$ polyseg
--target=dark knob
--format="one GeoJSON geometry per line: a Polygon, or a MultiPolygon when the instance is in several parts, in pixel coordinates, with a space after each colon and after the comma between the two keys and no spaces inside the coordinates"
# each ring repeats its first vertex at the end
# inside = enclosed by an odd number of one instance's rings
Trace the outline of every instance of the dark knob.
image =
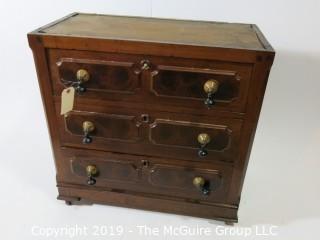
{"type": "Polygon", "coordinates": [[[76,87],[75,85],[75,90],[79,93],[84,93],[86,90],[87,89],[83,86],[81,85],[83,84],[77,83],[76,87]]]}
{"type": "Polygon", "coordinates": [[[93,132],[95,128],[93,123],[89,121],[85,121],[84,123],[83,121],[83,127],[82,125],[83,129],[84,135],[83,141],[82,139],[83,144],[88,144],[92,142],[92,138],[89,134],[93,132]]]}
{"type": "Polygon", "coordinates": [[[208,155],[208,151],[204,148],[201,147],[198,152],[198,154],[200,157],[204,157],[208,155]]]}
{"type": "Polygon", "coordinates": [[[92,177],[88,177],[87,184],[90,185],[95,185],[96,183],[96,179],[95,179],[92,177]]]}
{"type": "Polygon", "coordinates": [[[87,183],[89,185],[95,185],[96,183],[96,179],[93,177],[97,176],[98,170],[96,166],[94,165],[88,165],[86,168],[87,178],[88,176],[87,183]]]}

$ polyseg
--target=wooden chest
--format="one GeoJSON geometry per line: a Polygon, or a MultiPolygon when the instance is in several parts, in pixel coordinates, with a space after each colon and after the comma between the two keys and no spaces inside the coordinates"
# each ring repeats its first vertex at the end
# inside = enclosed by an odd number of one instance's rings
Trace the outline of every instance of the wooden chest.
{"type": "Polygon", "coordinates": [[[195,216],[222,220],[228,222],[236,222],[241,191],[269,72],[274,58],[274,51],[256,26],[249,24],[241,24],[113,16],[75,13],[28,34],[29,42],[33,52],[53,149],[57,174],[58,199],[64,200],[68,203],[84,200],[99,203],[195,216]],[[66,114],[60,115],[62,91],[67,88],[75,91],[73,109],[66,114]]]}

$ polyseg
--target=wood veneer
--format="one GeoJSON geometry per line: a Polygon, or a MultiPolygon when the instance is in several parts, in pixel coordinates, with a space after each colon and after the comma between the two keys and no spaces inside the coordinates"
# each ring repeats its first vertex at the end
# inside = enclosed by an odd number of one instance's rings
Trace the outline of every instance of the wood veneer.
{"type": "Polygon", "coordinates": [[[174,213],[223,220],[227,222],[236,222],[242,187],[270,69],[272,65],[275,52],[255,24],[244,24],[174,20],[74,13],[28,34],[29,44],[33,51],[43,103],[45,108],[57,173],[58,198],[70,203],[83,200],[100,203],[174,213]],[[90,75],[90,80],[82,84],[87,91],[76,93],[73,111],[64,116],[60,116],[61,90],[78,83],[76,71],[84,68],[90,75]],[[204,90],[204,84],[213,79],[219,83],[218,91],[212,95],[215,104],[209,108],[204,102],[209,96],[204,90]],[[91,121],[95,127],[89,134],[92,141],[88,144],[81,143],[84,136],[82,125],[84,121],[91,121]],[[197,137],[203,133],[210,135],[210,142],[204,145],[199,143],[197,137]],[[93,166],[98,170],[88,176],[87,166],[93,166]],[[196,177],[203,179],[203,184],[195,185],[196,177]],[[202,157],[198,154],[202,148],[208,153],[202,157]]]}

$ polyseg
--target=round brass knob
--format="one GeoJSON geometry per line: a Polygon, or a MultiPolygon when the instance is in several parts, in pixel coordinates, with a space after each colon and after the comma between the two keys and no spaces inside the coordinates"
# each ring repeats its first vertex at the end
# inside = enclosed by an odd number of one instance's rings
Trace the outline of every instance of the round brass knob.
{"type": "Polygon", "coordinates": [[[89,121],[85,121],[82,126],[84,135],[83,141],[82,139],[83,144],[90,144],[92,141],[92,136],[91,138],[90,133],[94,131],[95,127],[93,123],[89,121]]]}
{"type": "Polygon", "coordinates": [[[198,177],[200,176],[193,178],[193,184],[197,189],[201,191],[203,195],[209,195],[210,191],[210,185],[209,181],[207,181],[202,177],[198,177]]]}
{"type": "Polygon", "coordinates": [[[79,69],[76,73],[76,77],[79,82],[82,83],[88,81],[90,79],[90,75],[87,70],[83,69],[79,69]]]}
{"type": "Polygon", "coordinates": [[[96,175],[98,171],[96,166],[94,165],[88,165],[86,168],[87,177],[88,176],[94,176],[96,175]]]}
{"type": "Polygon", "coordinates": [[[195,177],[193,180],[193,185],[199,189],[203,189],[202,188],[205,184],[205,179],[202,177],[195,177]]]}
{"type": "Polygon", "coordinates": [[[197,138],[198,142],[202,145],[207,145],[210,141],[211,140],[209,135],[206,133],[203,133],[199,134],[197,138]]]}
{"type": "Polygon", "coordinates": [[[89,133],[93,131],[94,131],[95,127],[93,123],[89,121],[85,121],[84,123],[83,121],[83,130],[85,133],[89,133]]]}
{"type": "Polygon", "coordinates": [[[87,180],[87,184],[90,185],[95,185],[96,183],[96,179],[93,177],[97,176],[98,172],[98,170],[96,166],[94,165],[88,165],[86,168],[86,173],[88,178],[87,180]]]}
{"type": "Polygon", "coordinates": [[[216,92],[217,92],[217,91],[219,87],[219,82],[216,80],[213,79],[211,80],[206,81],[204,85],[203,86],[204,91],[208,94],[212,94],[216,92]]]}

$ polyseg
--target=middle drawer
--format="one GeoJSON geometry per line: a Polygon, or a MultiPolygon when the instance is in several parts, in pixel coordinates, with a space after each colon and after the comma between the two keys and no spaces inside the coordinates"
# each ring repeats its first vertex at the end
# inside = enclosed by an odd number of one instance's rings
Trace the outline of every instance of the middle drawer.
{"type": "MultiPolygon", "coordinates": [[[[77,109],[69,113],[67,117],[57,115],[60,128],[60,138],[62,146],[76,147],[100,150],[111,152],[118,152],[134,154],[185,159],[199,161],[210,161],[214,160],[231,162],[237,158],[239,149],[239,142],[242,123],[242,119],[227,119],[215,117],[201,117],[201,121],[197,116],[164,112],[146,112],[136,109],[122,109],[118,108],[98,109],[92,106],[78,106],[77,109]]],[[[60,103],[55,105],[59,109],[60,103]]]]}

